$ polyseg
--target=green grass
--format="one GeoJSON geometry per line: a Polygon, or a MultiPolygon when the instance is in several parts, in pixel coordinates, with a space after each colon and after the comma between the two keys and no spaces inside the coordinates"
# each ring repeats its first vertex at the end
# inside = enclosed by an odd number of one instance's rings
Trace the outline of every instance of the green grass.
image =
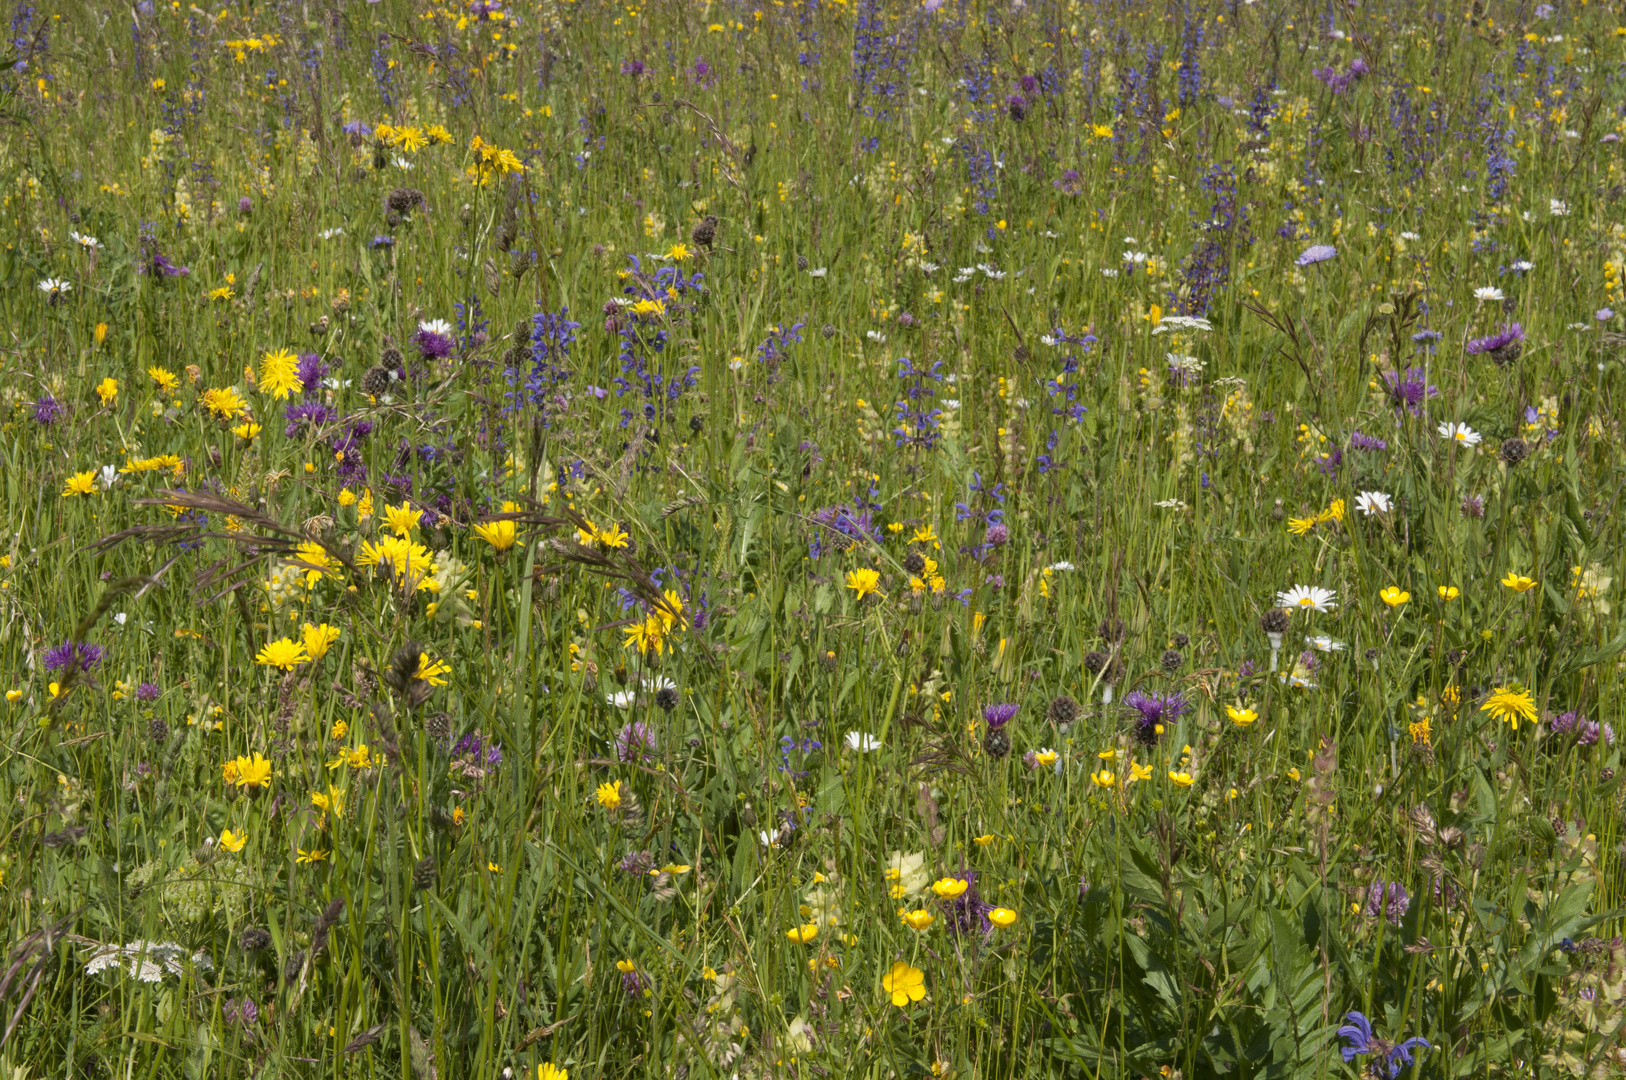
{"type": "Polygon", "coordinates": [[[8,938],[3,1076],[529,1076],[549,1062],[577,1077],[1324,1077],[1353,1074],[1335,1032],[1355,1009],[1390,1043],[1422,1036],[1421,1075],[1613,1076],[1622,1065],[1620,748],[1554,718],[1621,724],[1619,323],[1620,265],[1621,36],[1610,11],[1340,9],[1294,6],[884,5],[876,80],[854,79],[871,23],[854,5],[521,3],[494,22],[392,1],[17,14],[0,113],[4,429],[0,902],[8,938]],[[516,326],[562,309],[582,324],[539,406],[508,410],[516,326]],[[436,512],[410,529],[428,563],[403,580],[368,564],[402,504],[436,512]],[[1336,608],[1292,615],[1276,670],[1261,619],[1293,585],[1334,589],[1336,608]],[[275,352],[318,353],[334,383],[280,399],[266,384],[275,352]],[[413,335],[477,299],[484,332],[425,360],[413,335]],[[327,653],[284,672],[255,659],[310,623],[338,629],[327,653]],[[898,404],[917,385],[943,410],[930,445],[897,445],[898,404]],[[1181,694],[1190,707],[1143,744],[1128,693],[1181,694]],[[1438,390],[1415,414],[1392,405],[1384,378],[1417,365],[1438,390]],[[637,318],[656,398],[622,368],[617,328],[637,318]],[[1520,321],[1524,352],[1505,368],[1466,343],[1520,321]],[[1201,93],[1179,102],[1182,43],[1201,25],[1201,93]],[[922,972],[923,998],[895,1006],[882,981],[900,960],[922,972]],[[46,666],[65,640],[106,650],[88,672],[46,666]],[[1372,71],[1338,94],[1311,72],[1360,57],[1372,71]],[[1527,690],[1536,718],[1511,727],[1481,706],[1527,690]],[[265,787],[230,783],[226,762],[270,760],[265,787]],[[869,536],[842,541],[828,508],[868,513],[869,536]],[[1001,756],[983,707],[1018,705],[1001,756]],[[394,348],[412,377],[361,388],[394,348]],[[972,870],[977,907],[929,887],[972,870]],[[284,408],[302,400],[332,410],[289,433],[284,408]],[[510,521],[519,542],[499,551],[473,527],[510,521]],[[1436,427],[1466,422],[1484,442],[1455,447],[1436,427]],[[245,408],[210,411],[204,393],[230,387],[245,408]],[[173,942],[141,964],[108,948],[173,942]],[[482,172],[476,139],[516,155],[482,172]],[[707,213],[719,219],[713,248],[690,238],[707,213]],[[1293,264],[1314,243],[1337,246],[1330,262],[1293,264]],[[402,215],[385,201],[403,187],[424,201],[402,215]],[[1394,505],[1365,516],[1356,497],[1376,490],[1394,505]],[[656,268],[703,280],[671,294],[656,268]],[[900,357],[943,381],[900,379],[900,357]],[[1204,303],[1203,265],[1228,271],[1204,303]],[[1208,329],[1158,321],[1203,310],[1208,329]],[[1163,47],[1147,96],[1146,43],[1163,47]],[[660,311],[605,307],[656,295],[660,311]]]}

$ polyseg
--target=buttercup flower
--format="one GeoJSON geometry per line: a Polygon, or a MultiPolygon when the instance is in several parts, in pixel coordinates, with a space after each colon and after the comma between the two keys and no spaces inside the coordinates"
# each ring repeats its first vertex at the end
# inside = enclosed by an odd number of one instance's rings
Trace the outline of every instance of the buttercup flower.
{"type": "Polygon", "coordinates": [[[1379,595],[1385,604],[1391,607],[1397,607],[1408,603],[1411,598],[1409,592],[1403,591],[1396,586],[1391,585],[1380,591],[1379,595]]]}
{"type": "Polygon", "coordinates": [[[1007,928],[1015,923],[1017,919],[1017,913],[1009,908],[997,907],[986,912],[986,918],[996,926],[1002,928],[1007,928]]]}
{"type": "Polygon", "coordinates": [[[1534,579],[1509,571],[1507,575],[1501,580],[1501,584],[1519,593],[1523,593],[1534,587],[1538,583],[1534,579]]]}
{"type": "Polygon", "coordinates": [[[910,1003],[922,1000],[925,996],[923,971],[900,960],[894,963],[889,971],[883,976],[882,983],[883,991],[889,995],[891,1003],[900,1008],[907,1007],[910,1003]]]}
{"type": "Polygon", "coordinates": [[[1240,709],[1232,705],[1228,705],[1226,709],[1228,717],[1237,725],[1245,727],[1255,722],[1258,718],[1258,712],[1245,707],[1240,709]]]}

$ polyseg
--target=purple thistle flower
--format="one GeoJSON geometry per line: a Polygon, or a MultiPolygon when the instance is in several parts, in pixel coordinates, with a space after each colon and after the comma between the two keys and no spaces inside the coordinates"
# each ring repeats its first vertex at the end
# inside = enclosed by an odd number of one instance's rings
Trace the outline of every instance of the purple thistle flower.
{"type": "Polygon", "coordinates": [[[966,882],[968,888],[958,896],[944,902],[947,912],[945,927],[952,933],[992,933],[992,924],[987,918],[987,914],[994,906],[983,901],[976,884],[977,872],[963,870],[947,877],[966,882]]]}
{"type": "Polygon", "coordinates": [[[1409,366],[1403,375],[1396,371],[1386,370],[1382,374],[1391,403],[1398,409],[1405,408],[1415,415],[1421,415],[1423,402],[1439,394],[1438,386],[1427,384],[1423,369],[1409,366]]]}
{"type": "Polygon", "coordinates": [[[1375,882],[1368,888],[1364,908],[1365,915],[1375,918],[1383,915],[1393,925],[1399,925],[1401,919],[1409,909],[1411,901],[1407,892],[1399,882],[1375,882]]]}
{"type": "Polygon", "coordinates": [[[1124,698],[1123,705],[1137,714],[1135,736],[1138,742],[1145,746],[1155,745],[1165,729],[1172,724],[1189,709],[1189,705],[1180,693],[1164,694],[1146,694],[1139,691],[1133,691],[1124,698]]]}
{"type": "Polygon", "coordinates": [[[43,658],[47,672],[63,669],[68,676],[77,671],[87,671],[99,664],[106,652],[102,647],[87,643],[77,643],[69,640],[57,647],[46,651],[43,658]]]}
{"type": "Polygon", "coordinates": [[[1521,323],[1513,322],[1504,324],[1498,333],[1470,340],[1466,347],[1466,352],[1471,355],[1486,353],[1496,354],[1501,352],[1511,345],[1522,343],[1525,336],[1521,323]]]}
{"type": "Polygon", "coordinates": [[[297,370],[297,375],[301,382],[303,391],[308,394],[317,389],[321,379],[327,375],[330,369],[317,354],[313,353],[300,354],[297,370]]]}
{"type": "Polygon", "coordinates": [[[991,730],[999,730],[1015,717],[1019,710],[1019,705],[1012,703],[999,703],[986,706],[982,712],[983,718],[991,730]]]}
{"type": "Polygon", "coordinates": [[[1318,244],[1310,246],[1295,259],[1295,265],[1303,267],[1323,262],[1334,258],[1337,253],[1337,249],[1331,245],[1318,244]]]}
{"type": "Polygon", "coordinates": [[[143,681],[137,687],[135,693],[136,700],[142,702],[150,702],[156,700],[161,694],[160,688],[152,682],[143,681]]]}
{"type": "Polygon", "coordinates": [[[316,402],[308,402],[288,406],[285,410],[286,427],[285,436],[291,438],[301,435],[307,427],[325,424],[338,419],[339,414],[329,406],[316,402]]]}
{"type": "Polygon", "coordinates": [[[455,343],[450,337],[433,330],[421,329],[412,338],[424,358],[442,359],[450,356],[455,343]]]}
{"type": "Polygon", "coordinates": [[[645,65],[641,60],[633,59],[634,60],[623,61],[620,67],[621,74],[630,76],[635,78],[641,76],[645,70],[645,65]]]}
{"type": "Polygon", "coordinates": [[[615,743],[617,760],[623,763],[652,759],[656,748],[656,741],[653,733],[643,721],[637,721],[625,725],[616,736],[615,743]]]}
{"type": "Polygon", "coordinates": [[[62,419],[66,412],[65,406],[53,396],[48,394],[39,398],[35,403],[33,410],[33,418],[40,426],[48,428],[62,419]]]}

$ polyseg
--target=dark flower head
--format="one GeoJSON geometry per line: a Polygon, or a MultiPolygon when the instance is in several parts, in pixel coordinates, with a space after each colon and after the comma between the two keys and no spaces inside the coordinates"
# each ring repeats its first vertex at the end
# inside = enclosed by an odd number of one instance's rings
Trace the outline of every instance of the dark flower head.
{"type": "Polygon", "coordinates": [[[430,329],[421,329],[413,336],[413,342],[417,345],[423,357],[440,359],[450,356],[455,343],[451,337],[430,329]]]}
{"type": "Polygon", "coordinates": [[[1466,348],[1467,353],[1472,355],[1487,354],[1500,366],[1504,366],[1517,360],[1522,351],[1522,345],[1525,335],[1521,324],[1517,322],[1507,323],[1495,334],[1470,340],[1466,348]]]}
{"type": "Polygon", "coordinates": [[[945,902],[948,913],[946,929],[953,934],[974,933],[991,934],[993,926],[985,914],[995,906],[982,900],[976,882],[978,875],[975,871],[963,870],[957,873],[946,875],[950,878],[966,882],[968,888],[958,896],[945,902]]]}
{"type": "Polygon", "coordinates": [[[1188,710],[1189,706],[1181,694],[1146,694],[1139,691],[1133,691],[1124,697],[1124,705],[1135,713],[1136,730],[1135,735],[1137,741],[1146,746],[1154,745],[1169,726],[1188,710]]]}
{"type": "Polygon", "coordinates": [[[1000,729],[1016,716],[1019,710],[1019,705],[1012,703],[1000,703],[986,706],[983,710],[983,719],[988,725],[990,729],[1000,729]]]}
{"type": "Polygon", "coordinates": [[[33,411],[33,416],[36,422],[42,426],[47,428],[62,419],[65,414],[66,410],[60,401],[48,394],[39,398],[35,403],[33,411]]]}

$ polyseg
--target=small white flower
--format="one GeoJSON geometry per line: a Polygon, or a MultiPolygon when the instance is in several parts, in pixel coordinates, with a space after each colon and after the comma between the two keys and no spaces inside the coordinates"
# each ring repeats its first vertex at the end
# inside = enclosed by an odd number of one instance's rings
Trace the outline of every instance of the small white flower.
{"type": "Polygon", "coordinates": [[[326,241],[345,234],[345,230],[341,227],[335,227],[322,230],[318,233],[319,239],[326,241]]]}
{"type": "Polygon", "coordinates": [[[1047,238],[1052,239],[1056,239],[1060,238],[1060,234],[1050,230],[1045,230],[1042,235],[1047,238]]]}
{"type": "Polygon", "coordinates": [[[1415,242],[1421,239],[1420,235],[1414,232],[1408,231],[1404,231],[1399,234],[1403,240],[1411,241],[1415,242]]]}
{"type": "Polygon", "coordinates": [[[1175,498],[1154,502],[1154,506],[1160,508],[1182,510],[1186,508],[1187,504],[1182,500],[1175,498]]]}
{"type": "Polygon", "coordinates": [[[1336,607],[1336,595],[1334,591],[1315,586],[1294,585],[1291,589],[1277,594],[1277,603],[1279,607],[1300,610],[1311,610],[1324,613],[1336,607]]]}
{"type": "Polygon", "coordinates": [[[1389,495],[1380,491],[1364,491],[1359,493],[1355,501],[1356,508],[1365,516],[1369,517],[1376,514],[1389,512],[1392,508],[1392,502],[1389,495]]]}
{"type": "Polygon", "coordinates": [[[948,411],[959,410],[961,402],[957,399],[940,399],[939,404],[942,408],[948,411]]]}
{"type": "Polygon", "coordinates": [[[1304,639],[1307,645],[1320,652],[1328,653],[1344,651],[1348,648],[1345,643],[1336,641],[1328,636],[1323,635],[1317,636],[1306,635],[1304,639]]]}
{"type": "Polygon", "coordinates": [[[1500,301],[1504,299],[1503,293],[1499,288],[1492,286],[1479,287],[1474,290],[1474,295],[1476,300],[1481,302],[1488,301],[1500,301]]]}
{"type": "Polygon", "coordinates": [[[1071,571],[1076,569],[1075,565],[1068,561],[1063,560],[1050,565],[1048,569],[1052,571],[1071,571]]]}
{"type": "Polygon", "coordinates": [[[1567,216],[1570,211],[1569,205],[1564,201],[1557,199],[1549,199],[1549,211],[1551,215],[1556,217],[1567,216]]]}
{"type": "Polygon", "coordinates": [[[1127,236],[1123,238],[1123,244],[1132,245],[1138,243],[1137,239],[1132,236],[1127,236]]]}
{"type": "Polygon", "coordinates": [[[828,267],[819,267],[808,271],[809,276],[815,278],[824,278],[828,273],[828,267]]]}
{"type": "Polygon", "coordinates": [[[409,171],[413,168],[413,164],[403,156],[397,154],[392,161],[395,166],[403,170],[409,171]]]}
{"type": "Polygon", "coordinates": [[[886,335],[876,330],[871,329],[865,332],[868,339],[877,343],[885,343],[887,339],[886,335]]]}
{"type": "Polygon", "coordinates": [[[1171,353],[1166,353],[1166,360],[1169,367],[1185,375],[1195,375],[1201,372],[1204,366],[1204,361],[1194,356],[1171,353]]]}
{"type": "Polygon", "coordinates": [[[845,740],[846,746],[856,752],[867,753],[880,748],[882,744],[878,738],[869,734],[854,730],[846,733],[845,740]]]}
{"type": "Polygon", "coordinates": [[[1124,252],[1122,256],[1122,261],[1134,264],[1142,264],[1149,258],[1146,252],[1129,250],[1124,252]]]}
{"type": "Polygon", "coordinates": [[[734,357],[728,364],[729,369],[733,371],[740,371],[744,366],[744,361],[738,357],[734,357]]]}
{"type": "Polygon", "coordinates": [[[628,709],[636,703],[637,697],[636,693],[632,691],[620,691],[606,695],[606,702],[616,709],[628,709]]]}
{"type": "Polygon", "coordinates": [[[453,334],[453,327],[449,322],[443,319],[419,321],[419,330],[421,331],[449,337],[453,334]]]}
{"type": "Polygon", "coordinates": [[[1511,269],[1517,272],[1527,272],[1534,269],[1534,263],[1528,260],[1520,259],[1511,264],[1511,269]]]}
{"type": "Polygon", "coordinates": [[[1039,341],[1043,344],[1050,347],[1054,347],[1057,343],[1057,339],[1050,334],[1040,335],[1039,341]]]}
{"type": "Polygon", "coordinates": [[[81,234],[76,231],[70,231],[70,236],[74,242],[80,246],[89,250],[95,250],[103,246],[97,237],[91,235],[81,234]]]}
{"type": "Polygon", "coordinates": [[[1479,444],[1482,440],[1482,436],[1466,424],[1446,422],[1438,425],[1437,430],[1441,437],[1462,445],[1471,446],[1479,444]]]}
{"type": "Polygon", "coordinates": [[[1112,268],[1102,268],[1101,271],[1102,275],[1109,278],[1114,278],[1119,276],[1119,270],[1112,268]]]}
{"type": "Polygon", "coordinates": [[[118,625],[122,627],[126,624],[128,617],[127,612],[118,612],[113,615],[113,619],[118,625]]]}
{"type": "Polygon", "coordinates": [[[764,846],[772,848],[778,846],[781,838],[781,830],[776,829],[761,830],[759,833],[759,838],[764,846]]]}
{"type": "Polygon", "coordinates": [[[1205,318],[1180,315],[1170,315],[1162,318],[1158,326],[1154,327],[1153,336],[1178,329],[1207,331],[1212,330],[1212,323],[1205,318]]]}
{"type": "Polygon", "coordinates": [[[922,261],[918,263],[919,269],[924,273],[929,275],[940,268],[938,264],[926,261],[922,261]]]}
{"type": "Polygon", "coordinates": [[[53,278],[47,278],[38,282],[38,288],[53,300],[73,289],[72,284],[66,280],[53,278]]]}
{"type": "Polygon", "coordinates": [[[110,490],[119,479],[119,471],[116,466],[109,464],[101,467],[99,477],[100,482],[104,490],[110,490]]]}

